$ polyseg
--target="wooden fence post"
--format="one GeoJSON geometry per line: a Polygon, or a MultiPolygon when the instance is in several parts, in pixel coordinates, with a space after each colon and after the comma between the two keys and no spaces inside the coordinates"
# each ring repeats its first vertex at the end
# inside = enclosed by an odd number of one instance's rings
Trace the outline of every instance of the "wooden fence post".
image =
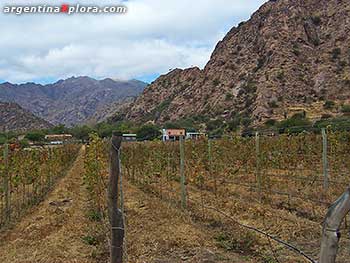
{"type": "Polygon", "coordinates": [[[329,209],[324,222],[321,246],[320,260],[319,263],[335,263],[336,258],[338,249],[338,245],[340,238],[340,234],[339,229],[342,222],[350,210],[350,187],[345,192],[329,209]]]}
{"type": "Polygon", "coordinates": [[[259,132],[256,132],[255,135],[256,154],[256,177],[258,190],[259,198],[260,203],[262,199],[262,181],[260,169],[260,143],[259,132]]]}
{"type": "Polygon", "coordinates": [[[118,207],[119,184],[120,172],[120,150],[122,139],[122,137],[113,135],[111,142],[110,151],[110,172],[108,190],[108,202],[109,216],[111,227],[111,238],[110,259],[110,263],[123,263],[123,252],[124,230],[124,223],[122,211],[118,207]]]}
{"type": "Polygon", "coordinates": [[[214,178],[214,191],[216,197],[217,195],[217,180],[216,175],[217,174],[213,175],[212,164],[212,141],[209,137],[208,140],[208,152],[209,168],[209,173],[211,178],[215,177],[214,178]]]}
{"type": "Polygon", "coordinates": [[[184,144],[184,140],[183,136],[180,136],[180,173],[181,179],[180,177],[181,187],[181,203],[182,209],[186,209],[187,207],[186,187],[185,168],[185,155],[184,144]]]}
{"type": "Polygon", "coordinates": [[[328,165],[328,161],[327,157],[328,147],[327,136],[326,129],[324,128],[322,128],[323,149],[322,156],[323,168],[324,184],[324,188],[327,192],[329,185],[329,180],[328,165]]]}

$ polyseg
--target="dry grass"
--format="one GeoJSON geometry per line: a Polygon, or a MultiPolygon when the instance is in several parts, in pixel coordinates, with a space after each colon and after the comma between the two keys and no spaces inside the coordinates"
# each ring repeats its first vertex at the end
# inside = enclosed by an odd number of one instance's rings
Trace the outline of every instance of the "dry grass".
{"type": "Polygon", "coordinates": [[[125,184],[126,194],[127,238],[129,262],[143,263],[146,262],[167,262],[171,263],[182,262],[188,262],[192,263],[199,262],[232,262],[253,262],[247,258],[244,258],[234,253],[219,248],[216,243],[215,238],[216,233],[193,221],[191,216],[166,202],[152,195],[146,194],[130,184],[125,184]]]}

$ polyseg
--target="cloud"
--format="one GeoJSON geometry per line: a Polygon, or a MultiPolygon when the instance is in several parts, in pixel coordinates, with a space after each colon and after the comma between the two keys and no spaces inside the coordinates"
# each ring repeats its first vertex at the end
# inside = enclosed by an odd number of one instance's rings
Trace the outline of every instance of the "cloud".
{"type": "MultiPolygon", "coordinates": [[[[190,2],[186,0],[135,0],[123,1],[101,0],[82,0],[78,3],[90,5],[95,4],[99,6],[125,4],[129,10],[125,15],[95,15],[77,14],[69,16],[62,14],[55,15],[31,14],[17,15],[0,14],[0,22],[2,26],[0,48],[0,79],[16,82],[65,78],[74,75],[87,75],[98,78],[108,77],[119,78],[140,78],[144,76],[165,73],[171,68],[183,68],[195,65],[203,67],[208,60],[215,45],[231,27],[246,19],[265,1],[261,0],[248,1],[244,0],[194,0],[190,2]]],[[[43,4],[52,5],[55,1],[49,0],[9,0],[7,4],[43,4]]],[[[63,1],[74,5],[78,1],[63,1]]],[[[5,4],[1,4],[1,10],[5,4]]]]}

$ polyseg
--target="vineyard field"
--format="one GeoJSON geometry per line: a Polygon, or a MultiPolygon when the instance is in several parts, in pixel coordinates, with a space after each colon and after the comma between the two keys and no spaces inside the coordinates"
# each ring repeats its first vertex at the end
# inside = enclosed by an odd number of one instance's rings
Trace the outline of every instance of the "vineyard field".
{"type": "MultiPolygon", "coordinates": [[[[220,248],[254,258],[258,262],[309,262],[318,258],[322,229],[322,223],[329,207],[345,190],[348,184],[350,167],[347,159],[350,149],[350,133],[327,132],[326,137],[321,134],[309,134],[272,136],[240,137],[216,140],[184,141],[181,149],[181,142],[149,142],[125,143],[122,147],[122,160],[123,174],[127,181],[148,194],[156,197],[189,214],[195,222],[216,231],[215,242],[220,248]],[[276,240],[286,242],[301,251],[297,253],[276,240]]],[[[88,159],[90,188],[94,193],[99,207],[102,203],[108,172],[108,144],[94,136],[87,151],[88,159]]],[[[350,242],[347,232],[348,223],[346,219],[341,230],[342,237],[337,262],[346,262],[346,258],[349,253],[350,242]]]]}
{"type": "Polygon", "coordinates": [[[74,161],[76,157],[80,147],[79,145],[66,145],[64,146],[54,147],[30,148],[22,150],[17,149],[11,150],[4,146],[1,150],[3,154],[0,159],[0,228],[14,222],[22,217],[28,209],[42,201],[45,196],[53,187],[56,181],[64,175],[74,161]]]}

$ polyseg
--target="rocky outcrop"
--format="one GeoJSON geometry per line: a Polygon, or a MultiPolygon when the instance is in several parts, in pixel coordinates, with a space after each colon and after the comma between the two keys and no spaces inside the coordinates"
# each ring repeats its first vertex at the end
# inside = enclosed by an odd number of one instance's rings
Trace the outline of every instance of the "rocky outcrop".
{"type": "Polygon", "coordinates": [[[238,117],[248,119],[257,124],[270,118],[283,119],[288,108],[296,106],[307,108],[314,103],[329,100],[344,102],[350,99],[350,2],[343,0],[280,0],[266,2],[249,20],[230,30],[223,40],[218,43],[209,61],[203,70],[196,68],[181,70],[177,69],[159,78],[151,84],[126,112],[126,118],[130,120],[164,122],[197,115],[230,120],[238,117]]]}

